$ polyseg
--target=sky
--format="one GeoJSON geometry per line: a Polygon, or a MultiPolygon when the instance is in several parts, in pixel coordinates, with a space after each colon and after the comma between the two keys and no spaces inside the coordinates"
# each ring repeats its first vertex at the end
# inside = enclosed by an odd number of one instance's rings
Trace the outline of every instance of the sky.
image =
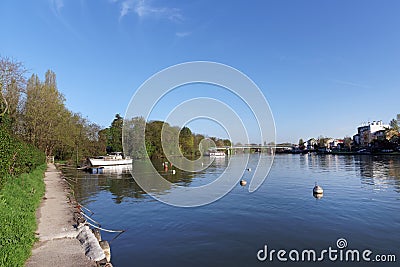
{"type": "MultiPolygon", "coordinates": [[[[268,102],[275,120],[277,142],[298,142],[299,138],[307,139],[312,137],[325,136],[340,138],[354,135],[360,123],[382,119],[386,124],[399,113],[400,79],[400,1],[340,0],[335,1],[305,0],[300,1],[288,0],[215,1],[203,0],[180,1],[142,0],[25,0],[1,0],[0,7],[0,55],[11,57],[24,63],[30,74],[35,73],[43,78],[47,68],[57,73],[58,89],[65,95],[67,107],[104,127],[109,126],[116,113],[124,114],[135,91],[150,77],[163,69],[180,63],[192,61],[211,61],[229,65],[247,75],[260,88],[268,102]]],[[[213,95],[209,85],[191,87],[202,92],[201,96],[214,95],[221,101],[230,98],[224,93],[213,95]]],[[[170,106],[166,102],[159,107],[159,114],[154,113],[154,118],[161,117],[170,106]]],[[[200,93],[177,94],[175,100],[184,100],[200,93]]],[[[222,136],[221,130],[210,126],[206,134],[222,136]]],[[[205,132],[204,124],[193,125],[195,132],[205,132]]],[[[235,107],[235,100],[226,100],[235,107]]]]}

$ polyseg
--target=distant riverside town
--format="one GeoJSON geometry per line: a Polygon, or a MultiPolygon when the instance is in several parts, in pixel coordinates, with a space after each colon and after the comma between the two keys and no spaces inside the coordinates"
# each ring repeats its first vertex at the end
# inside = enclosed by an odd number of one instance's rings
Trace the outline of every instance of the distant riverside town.
{"type": "Polygon", "coordinates": [[[342,139],[338,139],[320,136],[319,138],[311,138],[306,141],[300,139],[298,144],[290,146],[287,144],[277,144],[277,153],[307,153],[312,152],[338,154],[400,154],[400,136],[399,132],[400,120],[400,114],[398,114],[396,119],[391,120],[390,124],[384,124],[382,120],[365,123],[357,128],[357,133],[352,137],[345,137],[342,139]]]}

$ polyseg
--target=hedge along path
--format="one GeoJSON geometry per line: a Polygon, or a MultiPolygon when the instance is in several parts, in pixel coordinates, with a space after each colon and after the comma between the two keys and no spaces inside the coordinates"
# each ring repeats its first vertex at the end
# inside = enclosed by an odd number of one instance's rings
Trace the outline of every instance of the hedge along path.
{"type": "Polygon", "coordinates": [[[26,267],[46,267],[63,266],[67,267],[86,266],[96,266],[95,262],[90,260],[85,256],[85,252],[79,241],[75,238],[77,234],[76,229],[73,227],[74,223],[73,208],[67,197],[69,191],[61,177],[61,173],[55,169],[54,164],[48,164],[48,168],[45,174],[44,180],[46,185],[46,191],[44,200],[38,210],[38,231],[39,242],[36,243],[32,251],[32,255],[26,263],[26,267]]]}
{"type": "Polygon", "coordinates": [[[45,154],[38,149],[32,145],[23,142],[14,136],[10,132],[11,123],[6,117],[0,118],[0,190],[6,181],[6,177],[12,176],[16,177],[21,174],[25,173],[29,173],[36,169],[39,166],[45,163],[45,154]]]}

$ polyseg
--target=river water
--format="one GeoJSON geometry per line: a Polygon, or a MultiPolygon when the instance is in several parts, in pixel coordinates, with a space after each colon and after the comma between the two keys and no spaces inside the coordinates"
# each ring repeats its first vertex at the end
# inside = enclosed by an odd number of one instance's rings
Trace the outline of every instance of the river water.
{"type": "MultiPolygon", "coordinates": [[[[361,258],[359,262],[346,262],[346,258],[330,259],[326,253],[322,260],[324,266],[398,266],[400,259],[400,157],[378,156],[308,155],[277,155],[269,175],[260,188],[255,193],[249,193],[246,187],[237,186],[223,198],[209,205],[193,208],[179,208],[160,203],[144,192],[133,180],[128,170],[119,169],[96,175],[73,170],[64,170],[65,175],[73,186],[77,200],[95,213],[92,217],[106,228],[127,230],[111,242],[112,262],[116,267],[131,266],[286,266],[316,266],[322,262],[311,263],[306,259],[301,261],[302,250],[316,250],[318,260],[322,251],[330,247],[339,251],[354,250],[371,250],[370,263],[361,258]],[[283,262],[273,254],[271,258],[263,259],[266,245],[268,256],[271,250],[285,250],[287,262],[283,262]],[[316,180],[324,189],[323,197],[318,199],[313,196],[312,189],[316,180]],[[383,259],[396,255],[396,263],[379,263],[374,260],[376,255],[383,259]],[[338,247],[337,242],[341,238],[346,240],[347,248],[338,247]],[[299,251],[300,263],[296,259],[296,253],[288,254],[293,250],[299,251]]],[[[213,163],[206,171],[198,174],[179,173],[168,177],[172,182],[185,186],[201,185],[215,179],[216,173],[221,173],[226,166],[226,161],[213,163]]],[[[258,155],[251,155],[248,167],[255,169],[258,155]]],[[[115,235],[103,233],[103,239],[112,240],[115,235]]],[[[250,179],[251,173],[246,172],[243,179],[250,179]]],[[[161,162],[154,162],[154,166],[161,166],[161,162]]]]}

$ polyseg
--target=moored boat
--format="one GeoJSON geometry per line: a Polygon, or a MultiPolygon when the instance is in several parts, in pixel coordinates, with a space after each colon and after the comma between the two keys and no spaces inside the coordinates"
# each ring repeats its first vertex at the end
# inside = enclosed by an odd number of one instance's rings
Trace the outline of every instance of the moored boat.
{"type": "Polygon", "coordinates": [[[214,150],[209,150],[206,154],[207,156],[214,157],[224,157],[226,156],[225,152],[214,150]]]}
{"type": "Polygon", "coordinates": [[[128,157],[123,157],[121,152],[114,152],[109,155],[93,158],[88,158],[88,162],[91,167],[101,167],[108,166],[127,165],[132,164],[132,159],[128,157]]]}

